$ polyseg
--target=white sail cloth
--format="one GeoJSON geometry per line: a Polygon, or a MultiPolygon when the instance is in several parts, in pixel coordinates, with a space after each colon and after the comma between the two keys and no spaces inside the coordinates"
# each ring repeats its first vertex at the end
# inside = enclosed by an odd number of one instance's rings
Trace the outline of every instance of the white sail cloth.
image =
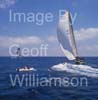
{"type": "Polygon", "coordinates": [[[66,13],[60,18],[57,30],[57,34],[58,40],[60,44],[61,49],[64,53],[66,57],[70,60],[74,60],[76,56],[77,57],[78,56],[77,51],[75,40],[73,30],[71,19],[71,18],[70,14],[67,10],[66,13]]]}

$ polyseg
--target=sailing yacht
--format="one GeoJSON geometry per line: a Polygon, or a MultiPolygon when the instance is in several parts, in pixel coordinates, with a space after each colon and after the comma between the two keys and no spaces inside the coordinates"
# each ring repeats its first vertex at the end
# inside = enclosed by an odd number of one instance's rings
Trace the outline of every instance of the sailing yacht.
{"type": "Polygon", "coordinates": [[[84,60],[79,57],[77,48],[74,34],[72,23],[71,16],[69,11],[66,11],[64,15],[60,18],[57,29],[57,36],[61,49],[69,61],[74,61],[74,64],[66,62],[55,65],[53,65],[50,69],[50,70],[55,71],[64,71],[70,73],[78,74],[81,75],[85,75],[91,77],[98,77],[98,69],[96,68],[92,68],[94,67],[85,64],[84,60]]]}

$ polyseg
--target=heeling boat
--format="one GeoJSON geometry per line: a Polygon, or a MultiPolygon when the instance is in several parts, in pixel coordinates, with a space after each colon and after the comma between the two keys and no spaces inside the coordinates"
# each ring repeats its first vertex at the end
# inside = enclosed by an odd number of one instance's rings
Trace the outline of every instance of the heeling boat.
{"type": "Polygon", "coordinates": [[[57,33],[58,40],[60,44],[61,49],[65,55],[68,59],[68,60],[73,61],[74,61],[74,64],[73,64],[66,62],[55,65],[51,67],[51,70],[56,71],[65,71],[71,73],[82,75],[85,75],[91,77],[98,77],[98,69],[96,68],[94,68],[88,65],[84,64],[84,61],[78,56],[78,52],[75,40],[75,38],[72,24],[70,12],[66,11],[65,13],[60,19],[58,24],[57,33]]]}
{"type": "MultiPolygon", "coordinates": [[[[77,66],[78,65],[83,65],[85,62],[78,56],[78,52],[75,39],[73,28],[72,23],[71,16],[69,11],[66,11],[64,15],[60,18],[57,29],[57,36],[61,49],[66,57],[67,57],[68,60],[73,61],[74,61],[75,65],[74,63],[73,65],[77,66]]],[[[60,70],[64,70],[65,68],[63,65],[67,66],[72,65],[72,64],[70,64],[66,62],[63,64],[54,65],[51,69],[54,69],[59,70],[60,66],[62,69],[60,70]]]]}
{"type": "Polygon", "coordinates": [[[59,22],[57,30],[57,34],[58,40],[60,44],[61,49],[65,55],[69,60],[74,60],[75,64],[84,64],[84,61],[81,59],[80,58],[78,55],[77,46],[76,45],[74,33],[72,23],[70,12],[66,11],[65,13],[59,21],[59,22]]]}

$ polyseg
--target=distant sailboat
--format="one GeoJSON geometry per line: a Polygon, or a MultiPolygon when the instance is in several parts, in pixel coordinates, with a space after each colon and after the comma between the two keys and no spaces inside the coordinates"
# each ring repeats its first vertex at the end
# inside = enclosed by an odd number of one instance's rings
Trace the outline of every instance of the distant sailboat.
{"type": "Polygon", "coordinates": [[[21,52],[21,48],[19,47],[17,48],[15,48],[14,52],[13,50],[14,55],[10,57],[12,58],[11,59],[21,58],[22,56],[21,52]]]}
{"type": "Polygon", "coordinates": [[[17,53],[17,57],[21,57],[21,49],[19,48],[17,48],[16,55],[17,53]]]}

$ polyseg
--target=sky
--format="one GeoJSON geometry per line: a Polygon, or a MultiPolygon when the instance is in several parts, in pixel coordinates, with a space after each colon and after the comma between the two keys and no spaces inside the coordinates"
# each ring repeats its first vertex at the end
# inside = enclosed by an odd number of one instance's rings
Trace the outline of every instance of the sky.
{"type": "Polygon", "coordinates": [[[59,18],[59,11],[62,10],[66,10],[70,11],[73,17],[76,16],[76,17],[73,24],[75,37],[77,45],[79,56],[98,56],[98,15],[97,10],[98,8],[97,3],[98,5],[98,0],[0,0],[0,56],[9,56],[9,47],[13,44],[19,44],[21,48],[27,47],[28,48],[31,50],[33,48],[40,48],[41,44],[48,44],[48,47],[47,56],[64,56],[64,55],[61,50],[57,39],[57,26],[59,18]],[[44,21],[45,22],[41,25],[36,24],[38,23],[36,19],[35,18],[34,22],[22,22],[24,21],[18,22],[19,21],[13,22],[14,21],[10,22],[9,20],[10,16],[9,13],[10,11],[19,13],[23,13],[26,15],[26,19],[28,13],[34,13],[35,17],[38,13],[43,13],[44,15],[43,21],[44,20],[45,20],[45,15],[48,13],[52,13],[53,15],[53,20],[50,22],[48,22],[44,21]]]}

